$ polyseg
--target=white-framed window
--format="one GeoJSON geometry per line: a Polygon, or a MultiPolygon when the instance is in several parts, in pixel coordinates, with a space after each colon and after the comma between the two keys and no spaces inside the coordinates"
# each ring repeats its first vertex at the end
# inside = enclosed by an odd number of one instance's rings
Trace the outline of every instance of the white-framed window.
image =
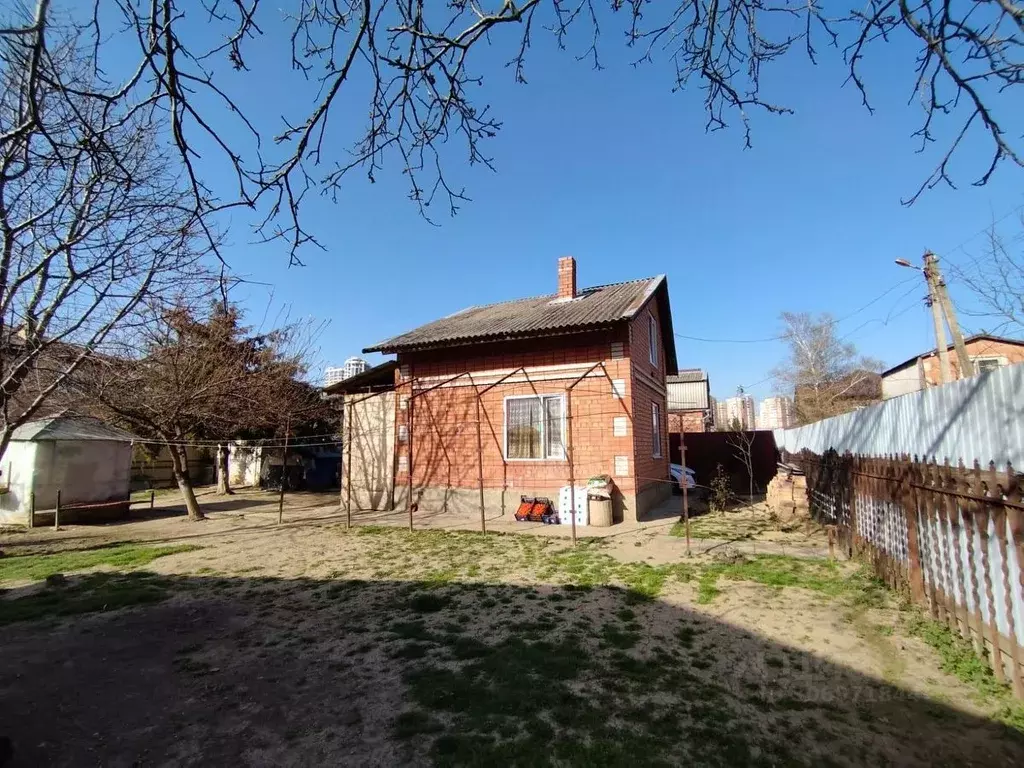
{"type": "Polygon", "coordinates": [[[649,360],[652,365],[658,366],[658,335],[657,324],[653,314],[649,314],[648,318],[649,332],[649,360]]]}
{"type": "Polygon", "coordinates": [[[661,422],[661,409],[659,403],[652,403],[652,433],[653,445],[652,456],[655,458],[662,458],[661,422]]]}
{"type": "Polygon", "coordinates": [[[504,400],[505,455],[508,460],[560,460],[565,458],[564,440],[565,428],[565,399],[563,394],[551,395],[508,396],[504,400]]]}
{"type": "Polygon", "coordinates": [[[995,370],[1007,364],[1006,358],[998,356],[988,356],[986,357],[976,357],[972,359],[977,373],[981,373],[995,370]]]}

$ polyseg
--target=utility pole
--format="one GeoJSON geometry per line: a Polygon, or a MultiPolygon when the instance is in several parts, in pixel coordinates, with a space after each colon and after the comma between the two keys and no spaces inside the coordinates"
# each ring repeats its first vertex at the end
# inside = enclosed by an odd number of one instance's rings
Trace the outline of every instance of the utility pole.
{"type": "Polygon", "coordinates": [[[973,364],[968,354],[962,333],[944,281],[939,270],[937,257],[929,251],[924,254],[925,269],[932,274],[932,280],[935,285],[935,294],[933,294],[933,301],[936,296],[941,304],[951,334],[958,359],[960,371],[960,378],[967,378],[974,374],[973,364]]]}
{"type": "Polygon", "coordinates": [[[948,349],[943,322],[941,302],[938,298],[937,284],[934,277],[935,271],[929,267],[929,253],[925,253],[925,267],[923,271],[928,287],[929,294],[927,299],[927,303],[931,311],[936,339],[938,356],[939,357],[941,382],[945,384],[952,380],[948,349]]]}
{"type": "Polygon", "coordinates": [[[960,378],[968,377],[974,374],[973,365],[969,357],[959,325],[938,266],[938,259],[931,251],[926,251],[923,256],[924,268],[918,268],[905,259],[896,259],[896,263],[901,266],[917,269],[923,273],[928,287],[927,303],[931,310],[940,365],[940,373],[942,384],[953,380],[943,318],[949,326],[958,358],[960,378]]]}

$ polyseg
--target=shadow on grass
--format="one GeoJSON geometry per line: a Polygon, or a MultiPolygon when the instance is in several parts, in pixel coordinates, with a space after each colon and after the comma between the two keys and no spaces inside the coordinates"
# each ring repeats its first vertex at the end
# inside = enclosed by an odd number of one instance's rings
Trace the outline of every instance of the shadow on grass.
{"type": "Polygon", "coordinates": [[[1020,732],[917,695],[806,652],[776,643],[710,616],[617,588],[570,585],[533,587],[450,582],[177,577],[140,573],[87,575],[58,586],[12,590],[0,604],[5,641],[0,646],[0,723],[14,744],[14,766],[147,763],[196,764],[497,765],[538,766],[936,764],[1020,765],[1024,755],[1020,732]]]}

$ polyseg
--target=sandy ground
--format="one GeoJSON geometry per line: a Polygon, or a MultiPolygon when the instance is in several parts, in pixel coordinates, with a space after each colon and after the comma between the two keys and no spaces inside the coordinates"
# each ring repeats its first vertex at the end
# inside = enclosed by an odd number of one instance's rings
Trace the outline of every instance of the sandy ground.
{"type": "MultiPolygon", "coordinates": [[[[547,534],[484,537],[433,530],[410,534],[390,526],[372,527],[363,515],[351,531],[333,499],[299,493],[289,497],[283,526],[277,525],[277,497],[249,492],[228,498],[202,497],[211,519],[193,524],[173,515],[174,499],[161,498],[153,514],[127,523],[0,535],[0,546],[7,556],[85,548],[122,541],[192,544],[200,548],[160,558],[147,565],[167,597],[156,604],[6,626],[0,652],[0,723],[15,745],[13,765],[531,765],[781,764],[1020,765],[1024,760],[1020,735],[991,720],[991,706],[941,668],[933,650],[907,632],[896,604],[860,605],[812,591],[722,580],[718,597],[702,603],[696,575],[726,547],[821,551],[820,533],[770,531],[744,537],[763,517],[708,519],[704,532],[718,532],[726,521],[743,529],[724,539],[694,539],[692,557],[664,525],[644,527],[572,550],[570,541],[547,534]],[[654,572],[664,575],[656,599],[639,600],[621,588],[654,572]]],[[[8,600],[39,587],[13,585],[8,600]]]]}

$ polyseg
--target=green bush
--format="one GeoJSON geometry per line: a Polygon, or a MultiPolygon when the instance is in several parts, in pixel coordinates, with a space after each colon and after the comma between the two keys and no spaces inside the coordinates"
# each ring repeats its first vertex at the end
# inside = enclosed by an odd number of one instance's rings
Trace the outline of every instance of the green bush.
{"type": "Polygon", "coordinates": [[[715,474],[710,483],[710,492],[709,505],[713,511],[723,511],[727,509],[728,503],[731,493],[731,486],[729,478],[723,466],[720,462],[716,467],[715,474]]]}

